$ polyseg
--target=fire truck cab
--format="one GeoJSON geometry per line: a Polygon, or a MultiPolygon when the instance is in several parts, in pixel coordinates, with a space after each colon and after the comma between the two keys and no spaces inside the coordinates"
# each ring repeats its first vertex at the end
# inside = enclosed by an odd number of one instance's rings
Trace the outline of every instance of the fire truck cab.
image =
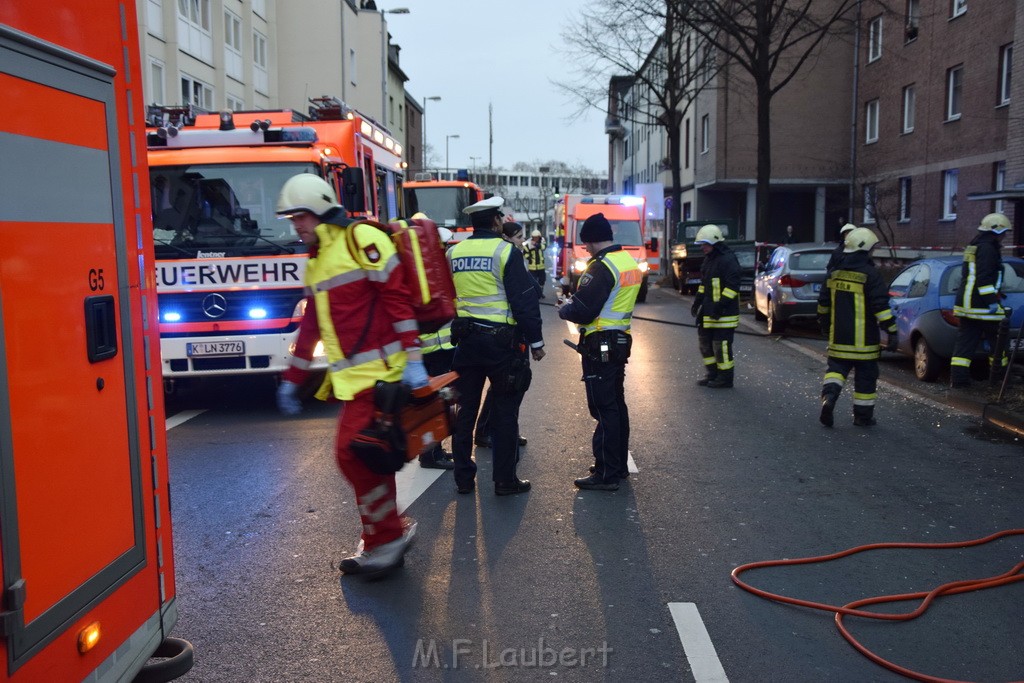
{"type": "MultiPolygon", "coordinates": [[[[385,129],[332,97],[314,98],[308,115],[288,110],[202,114],[185,107],[150,107],[147,139],[157,276],[163,376],[169,390],[177,380],[219,375],[274,374],[286,370],[306,303],[304,285],[307,250],[288,220],[276,216],[276,201],[284,181],[299,173],[317,174],[332,184],[351,217],[387,218],[401,214],[402,148],[385,129]]],[[[320,347],[311,369],[326,370],[326,358],[320,347]]]]}
{"type": "Polygon", "coordinates": [[[160,383],[152,243],[144,150],[143,109],[134,2],[8,0],[0,4],[0,92],[4,92],[4,114],[0,119],[0,589],[0,681],[129,681],[142,671],[150,681],[170,680],[192,667],[192,648],[187,642],[168,637],[177,619],[164,412],[160,383]],[[154,653],[165,659],[148,664],[154,653]]]}
{"type": "Polygon", "coordinates": [[[562,273],[562,287],[568,293],[574,292],[590,257],[584,245],[579,239],[579,231],[586,219],[601,212],[612,226],[614,240],[635,259],[643,275],[642,283],[637,302],[645,302],[649,287],[649,279],[652,272],[656,275],[659,269],[658,238],[646,236],[646,202],[643,196],[615,195],[565,195],[556,205],[556,218],[559,234],[564,234],[564,245],[559,255],[558,272],[562,273]]]}
{"type": "Polygon", "coordinates": [[[484,199],[484,192],[482,188],[468,179],[468,175],[451,181],[437,180],[429,173],[417,173],[412,181],[406,182],[403,187],[405,198],[405,208],[409,215],[419,212],[424,213],[439,226],[451,230],[453,234],[452,241],[456,242],[467,238],[473,230],[469,216],[462,211],[468,206],[484,199]]]}

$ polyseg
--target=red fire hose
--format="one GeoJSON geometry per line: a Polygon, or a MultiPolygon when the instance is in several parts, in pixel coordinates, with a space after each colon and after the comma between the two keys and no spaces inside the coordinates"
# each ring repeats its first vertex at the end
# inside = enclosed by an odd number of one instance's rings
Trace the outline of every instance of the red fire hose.
{"type": "Polygon", "coordinates": [[[843,617],[847,615],[873,619],[893,621],[907,621],[922,615],[937,597],[991,588],[1024,580],[1024,560],[1006,572],[992,577],[951,582],[939,586],[929,591],[873,597],[855,601],[843,606],[837,606],[789,597],[755,588],[740,579],[739,575],[751,569],[827,562],[870,550],[887,549],[942,549],[965,548],[984,544],[1007,536],[1024,535],[1024,529],[1013,529],[998,532],[983,538],[960,542],[942,543],[880,543],[858,546],[832,554],[813,557],[755,562],[738,566],[731,573],[732,581],[741,588],[757,596],[779,602],[835,613],[835,622],[842,636],[862,654],[881,666],[910,678],[931,683],[965,683],[957,680],[934,677],[910,670],[888,661],[867,649],[848,631],[843,623],[843,617]],[[921,600],[916,609],[905,613],[879,613],[859,609],[863,606],[912,600],[921,600]]]}

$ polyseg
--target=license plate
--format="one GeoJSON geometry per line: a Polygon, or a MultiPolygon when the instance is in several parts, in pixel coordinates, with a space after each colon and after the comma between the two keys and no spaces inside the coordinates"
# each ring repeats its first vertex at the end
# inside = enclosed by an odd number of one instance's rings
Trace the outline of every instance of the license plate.
{"type": "Polygon", "coordinates": [[[812,291],[816,293],[820,292],[822,285],[821,283],[812,283],[812,291]]]}
{"type": "Polygon", "coordinates": [[[741,285],[740,287],[740,291],[743,292],[748,292],[752,291],[752,286],[750,285],[741,285]]]}
{"type": "Polygon", "coordinates": [[[202,356],[237,356],[245,354],[245,341],[226,341],[224,342],[200,342],[187,344],[187,354],[189,357],[202,356]]]}

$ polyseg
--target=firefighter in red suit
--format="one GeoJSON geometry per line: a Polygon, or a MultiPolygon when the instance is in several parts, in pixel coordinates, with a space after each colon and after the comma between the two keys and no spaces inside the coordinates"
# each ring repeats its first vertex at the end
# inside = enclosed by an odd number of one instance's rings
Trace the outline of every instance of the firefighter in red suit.
{"type": "Polygon", "coordinates": [[[361,541],[354,556],[342,560],[341,569],[345,574],[379,575],[401,565],[416,526],[398,515],[394,474],[382,475],[371,471],[354,453],[350,444],[359,431],[371,426],[375,410],[374,388],[377,381],[404,382],[414,387],[426,385],[428,378],[421,359],[418,328],[410,302],[412,297],[398,265],[397,253],[389,235],[373,226],[349,219],[329,183],[312,174],[300,174],[287,180],[278,199],[277,213],[290,219],[301,240],[310,248],[306,274],[307,304],[297,338],[294,356],[278,387],[277,400],[280,411],[293,416],[302,410],[297,388],[308,376],[315,343],[323,341],[330,367],[316,398],[343,401],[336,434],[336,457],[339,468],[354,488],[362,524],[361,541]]]}

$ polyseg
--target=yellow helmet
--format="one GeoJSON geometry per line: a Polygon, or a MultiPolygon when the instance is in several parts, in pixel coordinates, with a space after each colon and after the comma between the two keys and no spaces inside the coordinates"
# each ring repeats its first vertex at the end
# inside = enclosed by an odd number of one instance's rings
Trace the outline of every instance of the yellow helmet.
{"type": "Polygon", "coordinates": [[[428,216],[424,213],[420,211],[415,213],[411,216],[411,219],[415,220],[420,219],[425,219],[429,220],[428,216]]]}
{"type": "Polygon", "coordinates": [[[303,173],[291,177],[283,185],[278,199],[276,213],[280,215],[285,215],[303,212],[308,212],[321,217],[331,209],[342,208],[338,202],[333,188],[323,178],[309,173],[303,173]]]}
{"type": "Polygon", "coordinates": [[[852,253],[858,251],[870,251],[879,241],[876,235],[870,229],[861,227],[858,227],[846,233],[844,244],[844,253],[852,253]]]}
{"type": "Polygon", "coordinates": [[[695,237],[695,243],[705,243],[713,245],[724,240],[724,238],[720,229],[716,224],[706,224],[700,228],[695,237]]]}
{"type": "Polygon", "coordinates": [[[992,232],[996,234],[1001,234],[1011,229],[1011,225],[1009,220],[1003,213],[990,213],[983,218],[978,228],[979,231],[992,232]]]}

